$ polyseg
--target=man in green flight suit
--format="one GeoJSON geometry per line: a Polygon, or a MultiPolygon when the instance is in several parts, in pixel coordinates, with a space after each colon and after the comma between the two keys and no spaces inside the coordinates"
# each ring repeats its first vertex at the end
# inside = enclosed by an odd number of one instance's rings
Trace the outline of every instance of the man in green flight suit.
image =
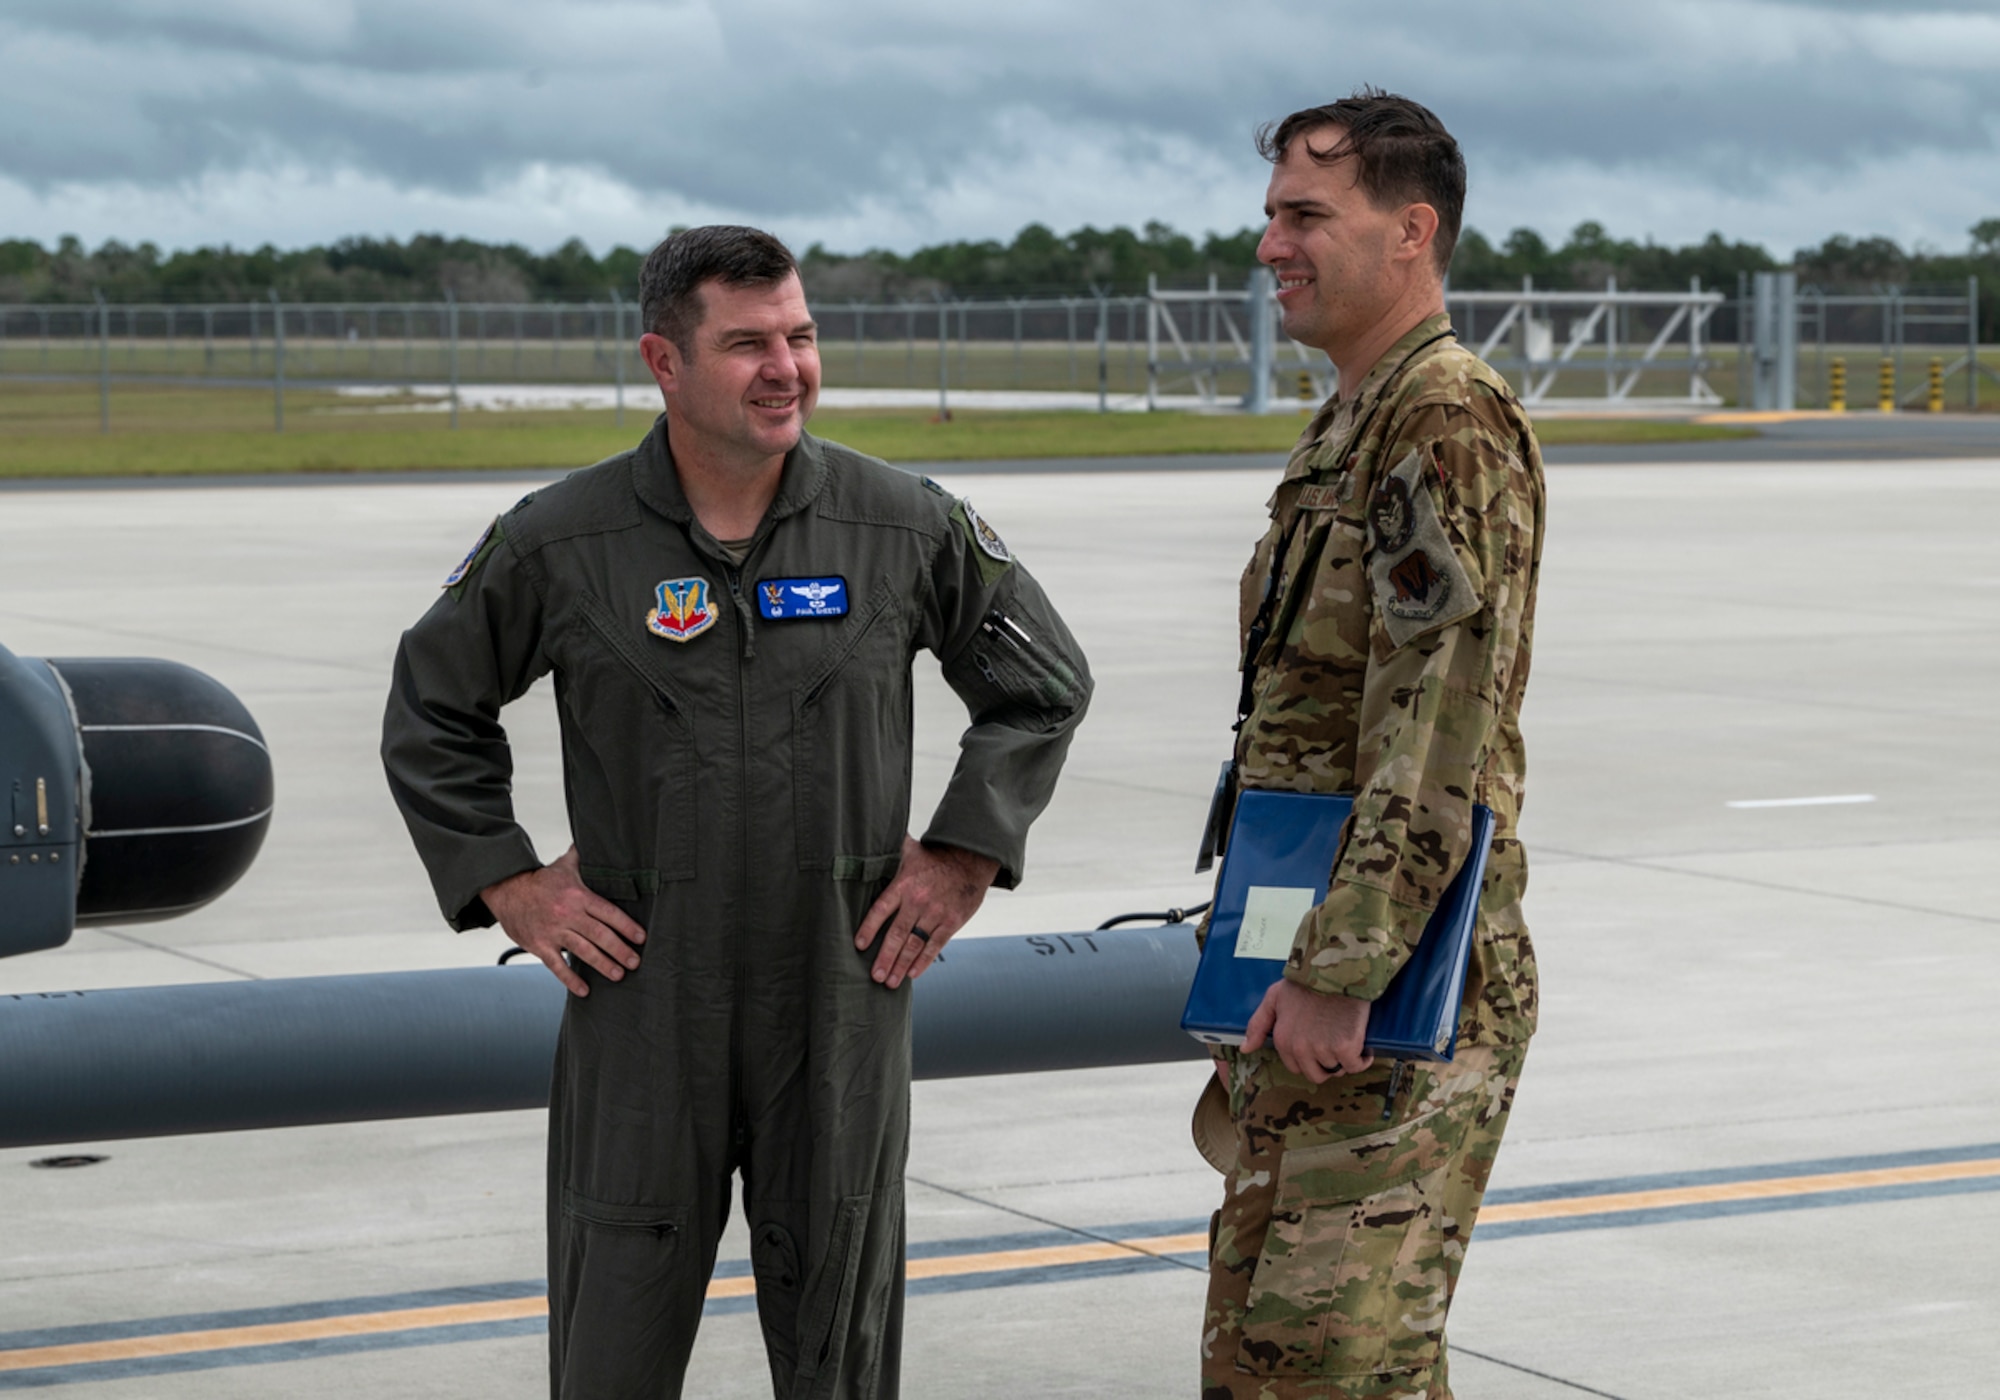
{"type": "Polygon", "coordinates": [[[1453,340],[1441,284],[1459,228],[1466,173],[1456,143],[1431,111],[1403,98],[1369,90],[1291,115],[1259,136],[1272,170],[1259,258],[1275,270],[1285,333],[1329,353],[1341,388],[1308,425],[1272,498],[1270,524],[1243,577],[1244,685],[1235,761],[1242,787],[1356,794],[1325,899],[1301,920],[1286,969],[1250,1022],[1241,1050],[1224,1051],[1197,1115],[1197,1139],[1228,1179],[1215,1224],[1202,1352],[1203,1400],[1448,1400],[1444,1321],[1535,1023],[1535,964],[1521,910],[1527,867],[1516,833],[1525,767],[1518,719],[1528,671],[1543,514],[1543,472],[1533,430],[1504,379],[1453,340]],[[1496,814],[1453,1063],[1399,1067],[1373,1061],[1364,1048],[1370,1006],[1404,962],[1469,849],[1475,801],[1496,814]]]}
{"type": "Polygon", "coordinates": [[[758,1309],[777,1395],[867,1400],[898,1393],[910,1059],[910,987],[993,886],[1017,883],[1028,826],[1045,806],[1092,687],[1081,652],[1045,596],[974,509],[929,482],[803,432],[820,387],[815,332],[791,253],[761,231],[713,226],[674,234],[651,253],[641,275],[642,353],[664,393],[665,412],[639,446],[535,493],[497,520],[401,644],[385,720],[383,754],[392,789],[453,928],[499,924],[570,989],[552,1081],[548,1178],[551,1394],[564,1400],[678,1396],[729,1206],[732,1175],[741,1173],[758,1309]],[[502,706],[554,674],[573,847],[544,866],[513,817],[502,706]],[[972,716],[952,779],[921,841],[909,838],[912,661],[930,649],[972,716]]]}

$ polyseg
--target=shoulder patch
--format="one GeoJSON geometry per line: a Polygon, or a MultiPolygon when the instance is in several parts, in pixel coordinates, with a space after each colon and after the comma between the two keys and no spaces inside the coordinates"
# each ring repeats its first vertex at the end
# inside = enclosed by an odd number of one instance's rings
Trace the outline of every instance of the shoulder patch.
{"type": "Polygon", "coordinates": [[[998,535],[964,498],[957,498],[950,513],[950,520],[965,536],[973,546],[966,557],[976,565],[983,587],[992,587],[1012,566],[1012,554],[998,535]]]}
{"type": "Polygon", "coordinates": [[[1443,525],[1425,470],[1430,458],[1427,448],[1419,445],[1374,485],[1366,510],[1372,592],[1392,647],[1399,648],[1417,637],[1474,614],[1482,605],[1481,594],[1443,525]]]}
{"type": "Polygon", "coordinates": [[[922,484],[932,492],[942,496],[948,494],[944,488],[928,476],[920,477],[922,484]]]}
{"type": "Polygon", "coordinates": [[[998,562],[1009,563],[1012,558],[1010,551],[993,527],[978,514],[968,499],[960,502],[974,542],[980,550],[998,562]]]}
{"type": "Polygon", "coordinates": [[[453,568],[441,585],[441,589],[448,590],[458,587],[482,564],[499,540],[498,529],[499,520],[497,516],[485,529],[459,564],[453,568]]]}

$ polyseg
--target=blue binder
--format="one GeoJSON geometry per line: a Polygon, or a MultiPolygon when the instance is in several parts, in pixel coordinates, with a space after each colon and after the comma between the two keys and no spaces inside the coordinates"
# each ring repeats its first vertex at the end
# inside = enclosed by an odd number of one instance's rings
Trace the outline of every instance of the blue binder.
{"type": "MultiPolygon", "coordinates": [[[[1181,1023],[1196,1039],[1215,1044],[1240,1044],[1248,1021],[1272,983],[1282,974],[1299,919],[1325,898],[1341,829],[1353,805],[1349,796],[1246,789],[1236,799],[1205,943],[1181,1023]]],[[[1365,1048],[1376,1057],[1451,1061],[1494,818],[1488,807],[1474,804],[1471,852],[1444,894],[1410,958],[1372,1007],[1365,1048]]]]}

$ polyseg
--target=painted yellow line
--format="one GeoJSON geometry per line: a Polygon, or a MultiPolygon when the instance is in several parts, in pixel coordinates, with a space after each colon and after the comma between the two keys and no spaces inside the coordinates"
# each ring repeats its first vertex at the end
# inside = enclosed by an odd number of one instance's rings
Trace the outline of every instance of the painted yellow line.
{"type": "MultiPolygon", "coordinates": [[[[546,1298],[537,1296],[30,1348],[0,1351],[0,1372],[150,1358],[343,1337],[531,1318],[546,1315],[546,1298]]],[[[1485,1206],[1480,1215],[1481,1224],[1567,1218],[1737,1201],[1806,1196],[1851,1190],[2000,1177],[2000,1158],[1734,1182],[1485,1206]]],[[[1206,1232],[1067,1244],[910,1260],[905,1271],[912,1281],[1207,1251],[1206,1232]]],[[[714,1279],[706,1292],[709,1300],[754,1296],[754,1277],[714,1279]]]]}
{"type": "Polygon", "coordinates": [[[156,1357],[339,1337],[536,1317],[547,1313],[546,1298],[533,1297],[366,1313],[287,1322],[0,1351],[0,1372],[156,1357]]]}
{"type": "Polygon", "coordinates": [[[912,1260],[906,1266],[907,1277],[913,1280],[1015,1270],[1054,1267],[1129,1258],[1138,1255],[1164,1255],[1207,1249],[1206,1233],[1114,1241],[1093,1241],[1074,1244],[912,1260]]]}
{"type": "Polygon", "coordinates": [[[1799,421],[1869,416],[1865,414],[1840,414],[1825,410],[1727,410],[1696,415],[1689,421],[1705,425],[1744,425],[1777,424],[1799,421]]]}
{"type": "Polygon", "coordinates": [[[1488,1205],[1479,1214],[1479,1224],[1588,1216],[1636,1210],[1653,1210],[1723,1202],[1805,1196],[1842,1191],[2000,1176],[2000,1158],[1779,1178],[1731,1182],[1544,1201],[1488,1205]]]}
{"type": "MultiPolygon", "coordinates": [[[[351,1336],[545,1316],[547,1299],[535,1297],[358,1314],[289,1322],[0,1351],[0,1372],[138,1359],[351,1336]]],[[[1122,1258],[1206,1250],[1206,1234],[1183,1235],[1012,1250],[914,1260],[907,1265],[908,1278],[921,1279],[1062,1266],[1122,1258]]],[[[755,1278],[747,1276],[712,1280],[706,1292],[709,1300],[753,1296],[755,1278]]]]}

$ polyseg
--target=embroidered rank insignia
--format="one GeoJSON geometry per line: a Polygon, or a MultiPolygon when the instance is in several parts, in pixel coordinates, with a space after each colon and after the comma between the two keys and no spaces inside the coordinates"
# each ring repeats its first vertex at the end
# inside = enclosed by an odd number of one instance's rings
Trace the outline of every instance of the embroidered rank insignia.
{"type": "Polygon", "coordinates": [[[710,583],[704,578],[695,577],[662,581],[657,586],[657,606],[647,612],[646,625],[652,634],[677,642],[685,642],[710,629],[718,619],[710,600],[710,583]]]}
{"type": "Polygon", "coordinates": [[[960,504],[963,509],[974,540],[980,550],[996,561],[1006,563],[1011,561],[1011,553],[993,527],[978,514],[969,501],[961,500],[960,504]]]}
{"type": "Polygon", "coordinates": [[[489,544],[493,539],[498,522],[497,516],[483,531],[467,554],[449,574],[441,585],[442,589],[449,590],[464,582],[486,551],[489,544]]]}
{"type": "Polygon", "coordinates": [[[760,615],[767,620],[783,620],[805,618],[835,618],[845,615],[849,609],[848,589],[844,579],[837,576],[809,578],[779,578],[760,581],[757,587],[760,615]]]}

